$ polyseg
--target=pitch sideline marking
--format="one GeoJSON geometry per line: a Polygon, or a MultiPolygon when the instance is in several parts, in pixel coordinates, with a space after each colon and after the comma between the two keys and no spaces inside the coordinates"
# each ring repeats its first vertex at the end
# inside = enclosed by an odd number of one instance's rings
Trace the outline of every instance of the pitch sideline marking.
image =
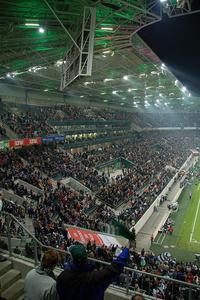
{"type": "Polygon", "coordinates": [[[193,224],[192,231],[190,235],[190,244],[192,241],[193,235],[196,224],[198,214],[200,205],[200,198],[199,200],[196,212],[193,224]]]}

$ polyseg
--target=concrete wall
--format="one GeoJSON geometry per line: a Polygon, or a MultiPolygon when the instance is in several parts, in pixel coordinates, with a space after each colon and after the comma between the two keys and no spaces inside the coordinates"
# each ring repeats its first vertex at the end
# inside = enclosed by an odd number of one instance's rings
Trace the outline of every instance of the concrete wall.
{"type": "MultiPolygon", "coordinates": [[[[22,205],[25,199],[8,191],[4,189],[2,190],[3,194],[3,198],[8,199],[6,200],[13,201],[15,203],[19,204],[17,205],[22,205]]],[[[30,202],[32,200],[28,199],[30,200],[26,200],[30,202]]]]}
{"type": "Polygon", "coordinates": [[[91,190],[83,185],[78,181],[71,177],[67,177],[69,178],[62,179],[61,182],[63,185],[67,185],[76,191],[81,191],[81,190],[91,195],[93,194],[91,190]]]}
{"type": "Polygon", "coordinates": [[[21,185],[25,187],[28,191],[32,191],[36,194],[43,194],[44,192],[43,190],[38,188],[35,186],[33,186],[33,185],[26,182],[20,179],[18,179],[17,182],[21,185]]]}

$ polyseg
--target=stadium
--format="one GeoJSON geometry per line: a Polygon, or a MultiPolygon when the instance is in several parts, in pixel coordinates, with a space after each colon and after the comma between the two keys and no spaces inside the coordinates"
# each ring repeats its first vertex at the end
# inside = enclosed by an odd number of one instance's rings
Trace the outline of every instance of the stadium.
{"type": "Polygon", "coordinates": [[[200,4],[198,0],[125,0],[0,0],[0,213],[0,299],[5,300],[82,300],[143,299],[187,300],[200,299],[200,166],[199,51],[198,38],[193,31],[199,24],[200,4]],[[185,66],[184,71],[178,67],[178,62],[185,66]]]}

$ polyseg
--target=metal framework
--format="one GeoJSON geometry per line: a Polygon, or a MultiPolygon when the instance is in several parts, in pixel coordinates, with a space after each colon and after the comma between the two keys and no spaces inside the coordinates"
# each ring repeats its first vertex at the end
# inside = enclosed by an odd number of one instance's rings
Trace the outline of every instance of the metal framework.
{"type": "Polygon", "coordinates": [[[65,55],[62,69],[61,84],[60,90],[63,90],[72,82],[79,76],[91,76],[92,72],[93,53],[94,47],[95,24],[96,20],[96,9],[92,7],[85,7],[83,17],[82,28],[81,33],[77,39],[76,43],[74,43],[69,51],[65,55]]]}
{"type": "Polygon", "coordinates": [[[191,0],[168,0],[162,4],[163,12],[167,14],[169,18],[170,17],[175,17],[184,15],[192,12],[191,5],[193,1],[191,0]]]}
{"type": "MultiPolygon", "coordinates": [[[[100,73],[108,77],[108,72],[105,74],[106,65],[108,60],[114,77],[120,77],[118,70],[121,70],[120,61],[115,62],[114,56],[111,60],[102,58],[103,52],[109,52],[116,56],[119,51],[119,57],[122,51],[128,55],[128,60],[132,61],[135,50],[138,56],[143,53],[142,61],[144,62],[144,56],[152,57],[152,53],[145,49],[138,51],[138,47],[135,43],[136,32],[140,29],[161,20],[164,13],[171,17],[180,16],[197,12],[198,0],[166,0],[162,2],[158,0],[78,0],[74,1],[70,0],[32,0],[30,1],[0,0],[0,40],[1,44],[0,63],[0,79],[10,83],[17,83],[26,87],[38,88],[42,90],[58,90],[61,76],[62,76],[61,90],[73,82],[75,78],[91,75],[93,55],[93,38],[94,40],[94,47],[95,59],[92,80],[87,81],[103,81],[98,79],[100,73]],[[37,28],[32,28],[25,25],[26,22],[37,23],[45,29],[45,34],[40,34],[37,28]],[[96,11],[96,20],[91,21],[92,10],[91,5],[96,11]],[[109,27],[113,30],[103,30],[102,27],[109,27]],[[89,35],[89,26],[91,26],[92,30],[89,35]],[[85,8],[85,16],[83,20],[84,6],[85,8]],[[100,60],[101,65],[97,67],[96,66],[100,60]],[[61,67],[61,60],[65,61],[61,67]],[[33,71],[34,66],[38,71],[33,71]],[[94,35],[93,27],[96,30],[94,35]],[[131,59],[128,54],[132,55],[131,59]],[[96,68],[98,71],[95,75],[96,68]]],[[[130,65],[125,67],[125,74],[134,73],[131,69],[130,65]]],[[[88,85],[84,90],[90,89],[93,85],[88,85]]],[[[81,83],[81,79],[76,86],[76,91],[81,83]]],[[[94,91],[99,90],[95,86],[94,91]]],[[[106,54],[108,58],[111,54],[106,54]]]]}

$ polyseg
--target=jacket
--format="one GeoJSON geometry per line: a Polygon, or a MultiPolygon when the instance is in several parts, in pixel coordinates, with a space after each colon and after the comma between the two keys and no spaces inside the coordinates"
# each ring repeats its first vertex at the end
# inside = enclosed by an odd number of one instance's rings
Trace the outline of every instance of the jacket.
{"type": "Polygon", "coordinates": [[[30,270],[26,276],[24,285],[25,295],[25,300],[59,300],[58,295],[56,289],[56,281],[51,277],[44,271],[38,268],[36,269],[30,270]]]}
{"type": "Polygon", "coordinates": [[[67,264],[65,270],[58,276],[57,281],[57,291],[59,295],[59,300],[104,300],[104,293],[107,288],[110,284],[115,278],[117,276],[122,272],[123,266],[117,262],[113,262],[112,264],[99,271],[94,270],[94,266],[89,264],[83,265],[85,266],[81,268],[72,263],[67,264]]]}

